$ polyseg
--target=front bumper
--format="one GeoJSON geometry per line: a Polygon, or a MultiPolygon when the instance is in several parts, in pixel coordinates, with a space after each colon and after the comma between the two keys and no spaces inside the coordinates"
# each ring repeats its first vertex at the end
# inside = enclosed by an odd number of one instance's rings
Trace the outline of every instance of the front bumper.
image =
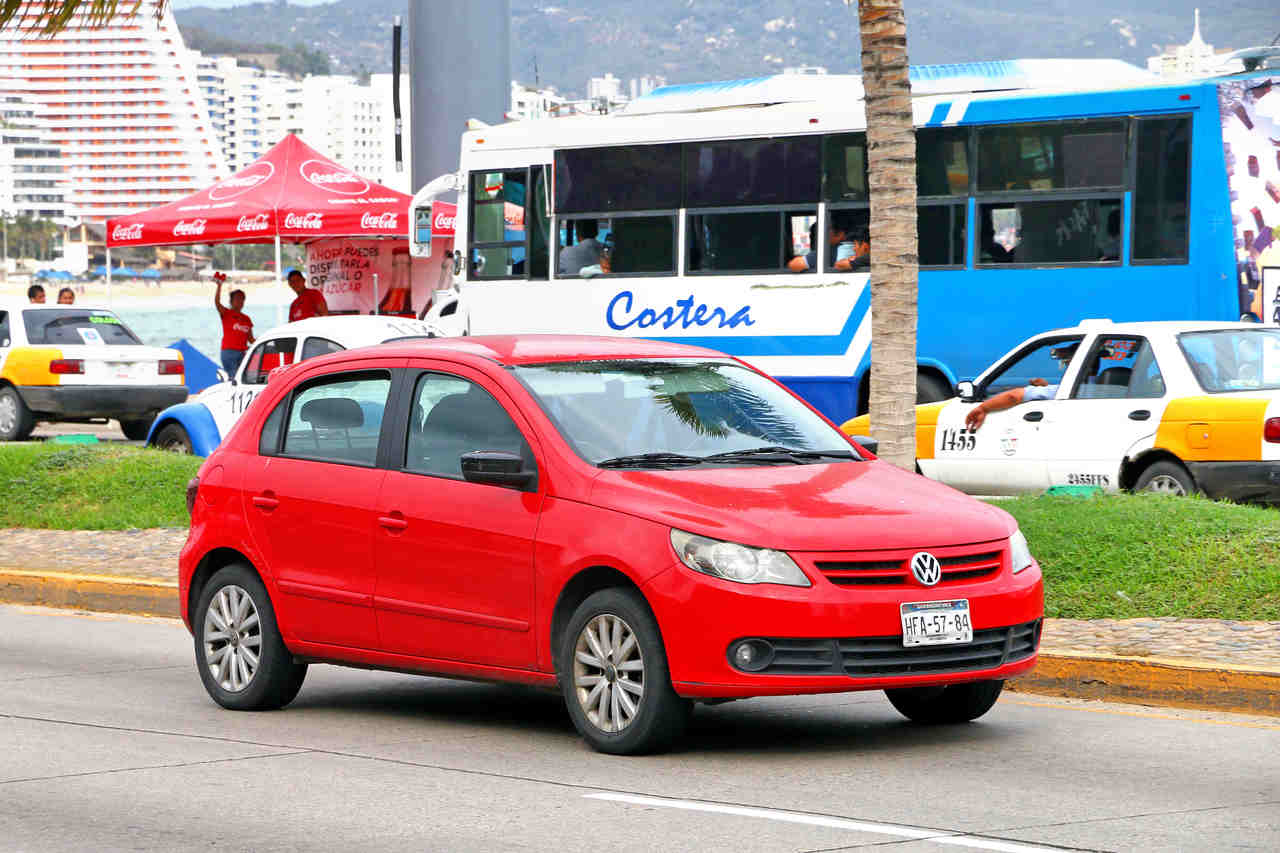
{"type": "Polygon", "coordinates": [[[737,584],[706,577],[676,565],[651,580],[643,589],[659,621],[675,691],[688,698],[737,698],[753,696],[843,692],[958,683],[966,681],[1009,678],[1032,669],[1036,663],[1043,610],[1043,584],[1038,564],[1014,576],[1004,568],[998,575],[970,583],[948,583],[934,587],[856,588],[838,587],[817,576],[811,588],[737,584]],[[973,644],[901,649],[901,603],[967,598],[972,613],[974,638],[973,644]],[[765,638],[806,653],[790,658],[795,665],[749,674],[729,664],[728,647],[742,638],[765,638]]]}
{"type": "Polygon", "coordinates": [[[150,386],[52,385],[48,386],[19,386],[17,390],[28,408],[39,418],[93,418],[140,419],[154,414],[167,407],[184,401],[189,396],[185,385],[150,386]]]}
{"type": "Polygon", "coordinates": [[[1280,503],[1280,462],[1249,461],[1245,462],[1187,462],[1188,468],[1201,490],[1208,496],[1215,499],[1225,499],[1242,502],[1280,503]]]}

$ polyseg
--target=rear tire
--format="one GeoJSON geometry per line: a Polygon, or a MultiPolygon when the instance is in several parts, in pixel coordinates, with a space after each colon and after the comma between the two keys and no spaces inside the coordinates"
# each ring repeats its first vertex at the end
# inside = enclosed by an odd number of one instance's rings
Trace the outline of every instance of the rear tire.
{"type": "Polygon", "coordinates": [[[215,573],[202,592],[192,619],[197,667],[207,692],[216,703],[231,710],[274,710],[284,707],[296,697],[305,678],[308,665],[296,663],[282,640],[268,593],[256,573],[243,564],[231,564],[215,573]]]}
{"type": "Polygon", "coordinates": [[[35,426],[35,418],[13,386],[0,387],[0,442],[23,441],[29,437],[35,426]]]}
{"type": "Polygon", "coordinates": [[[937,402],[949,399],[955,396],[954,390],[943,381],[931,374],[925,373],[917,373],[917,404],[937,402]]]}
{"type": "Polygon", "coordinates": [[[964,723],[977,719],[989,711],[998,699],[1004,684],[1003,680],[989,680],[937,687],[891,689],[884,691],[892,705],[912,722],[929,725],[964,723]]]}
{"type": "Polygon", "coordinates": [[[176,423],[170,423],[161,428],[156,434],[153,444],[159,450],[188,455],[193,454],[193,448],[191,440],[185,428],[176,423]]]}
{"type": "Polygon", "coordinates": [[[608,588],[590,595],[573,613],[559,642],[557,672],[566,706],[577,730],[592,748],[608,754],[633,755],[663,750],[684,734],[693,704],[674,693],[660,631],[650,608],[638,592],[625,588],[608,588]]]}
{"type": "Polygon", "coordinates": [[[1133,492],[1138,493],[1185,496],[1197,494],[1199,490],[1191,474],[1180,464],[1168,460],[1155,462],[1144,469],[1134,485],[1133,492]]]}
{"type": "Polygon", "coordinates": [[[130,440],[138,441],[146,439],[154,418],[146,418],[138,420],[124,420],[120,421],[122,431],[125,437],[130,440]]]}

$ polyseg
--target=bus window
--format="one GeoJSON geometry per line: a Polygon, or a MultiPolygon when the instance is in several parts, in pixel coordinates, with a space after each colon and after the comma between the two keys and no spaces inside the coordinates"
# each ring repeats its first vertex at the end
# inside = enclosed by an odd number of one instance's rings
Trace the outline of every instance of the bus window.
{"type": "Polygon", "coordinates": [[[823,168],[823,197],[826,202],[865,201],[868,197],[868,180],[866,146],[866,138],[864,132],[827,136],[824,141],[823,168]]]}
{"type": "Polygon", "coordinates": [[[917,131],[917,192],[919,196],[951,196],[968,194],[970,173],[968,159],[969,130],[965,128],[945,128],[941,129],[921,129],[917,131]]]}
{"type": "Polygon", "coordinates": [[[689,208],[789,204],[817,204],[820,179],[819,151],[820,138],[813,136],[782,139],[759,139],[688,143],[684,150],[685,172],[685,206],[689,208]]]}
{"type": "Polygon", "coordinates": [[[1040,124],[1000,125],[978,128],[978,192],[1033,191],[1111,187],[1122,187],[1125,183],[1125,168],[1127,125],[1124,119],[1112,120],[1066,121],[1040,124]]]}
{"type": "Polygon", "coordinates": [[[816,210],[794,211],[768,211],[752,210],[714,213],[689,213],[687,227],[688,273],[784,273],[789,259],[809,253],[810,226],[816,224],[816,210]]]}
{"type": "Polygon", "coordinates": [[[555,152],[555,208],[558,214],[653,210],[675,210],[681,207],[681,144],[658,144],[560,150],[555,152]]]}
{"type": "Polygon", "coordinates": [[[965,265],[966,249],[966,205],[951,203],[939,204],[921,204],[918,209],[918,258],[920,267],[958,267],[965,265]]]}
{"type": "Polygon", "coordinates": [[[1188,229],[1190,142],[1191,119],[1186,117],[1137,120],[1137,162],[1133,209],[1132,256],[1134,261],[1173,261],[1186,263],[1188,256],[1188,229]]]}
{"type": "Polygon", "coordinates": [[[530,168],[497,172],[474,172],[471,177],[469,246],[470,250],[470,278],[475,279],[546,279],[548,275],[550,226],[547,214],[545,169],[541,165],[530,168]]]}
{"type": "Polygon", "coordinates": [[[1019,263],[1026,264],[1119,263],[1122,199],[1115,197],[1103,199],[1076,199],[987,203],[979,205],[979,264],[1019,263]]]}
{"type": "Polygon", "coordinates": [[[557,254],[557,266],[560,276],[590,278],[603,275],[673,275],[676,271],[676,214],[652,214],[648,215],[585,216],[559,220],[564,228],[560,234],[563,243],[557,254]]]}

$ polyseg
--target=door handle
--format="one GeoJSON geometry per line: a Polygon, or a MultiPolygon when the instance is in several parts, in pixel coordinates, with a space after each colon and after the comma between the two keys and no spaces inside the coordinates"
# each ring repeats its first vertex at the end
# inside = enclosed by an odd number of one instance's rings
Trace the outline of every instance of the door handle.
{"type": "Polygon", "coordinates": [[[269,493],[263,495],[253,496],[252,501],[253,505],[265,511],[271,511],[278,507],[279,501],[269,493]]]}
{"type": "Polygon", "coordinates": [[[1038,422],[1043,420],[1044,416],[1043,411],[1031,411],[1024,414],[1023,419],[1030,422],[1038,422]]]}
{"type": "Polygon", "coordinates": [[[1129,419],[1136,421],[1144,421],[1149,419],[1151,415],[1150,410],[1136,410],[1130,412],[1128,415],[1129,419]]]}
{"type": "Polygon", "coordinates": [[[388,516],[378,516],[378,523],[383,527],[389,531],[396,532],[404,531],[409,525],[408,521],[404,518],[396,515],[390,515],[388,516]]]}

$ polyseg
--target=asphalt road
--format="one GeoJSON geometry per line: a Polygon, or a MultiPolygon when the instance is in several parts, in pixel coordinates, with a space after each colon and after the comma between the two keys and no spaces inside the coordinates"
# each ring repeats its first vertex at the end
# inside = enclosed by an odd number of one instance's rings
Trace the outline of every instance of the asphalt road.
{"type": "Polygon", "coordinates": [[[735,851],[826,851],[876,847],[896,851],[1094,849],[1099,850],[1280,850],[1280,720],[1087,703],[1008,694],[979,724],[932,729],[909,726],[878,693],[750,701],[698,709],[689,740],[675,754],[620,759],[591,753],[577,738],[557,696],[519,689],[314,666],[297,701],[282,713],[240,714],[220,710],[208,700],[195,673],[190,637],[173,621],[0,606],[0,850],[340,850],[735,851]]]}

